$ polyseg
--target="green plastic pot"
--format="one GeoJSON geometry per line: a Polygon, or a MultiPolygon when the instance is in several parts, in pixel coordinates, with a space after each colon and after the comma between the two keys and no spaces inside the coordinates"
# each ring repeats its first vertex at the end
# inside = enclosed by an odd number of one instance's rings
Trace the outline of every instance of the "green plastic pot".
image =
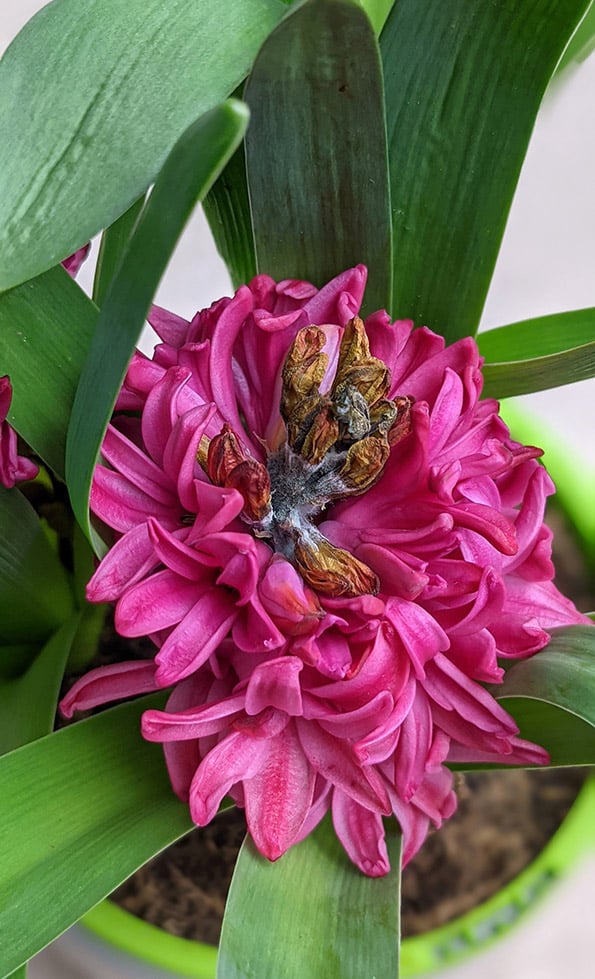
{"type": "MultiPolygon", "coordinates": [[[[401,979],[429,973],[452,965],[483,949],[499,939],[521,920],[528,910],[534,908],[557,880],[567,872],[580,855],[588,849],[595,849],[595,776],[591,775],[585,783],[564,821],[537,858],[503,889],[487,901],[449,924],[417,937],[405,939],[401,946],[401,979]]],[[[192,979],[215,979],[217,951],[214,947],[173,936],[139,919],[108,900],[100,904],[81,920],[85,927],[117,949],[135,957],[143,963],[192,979]]]]}

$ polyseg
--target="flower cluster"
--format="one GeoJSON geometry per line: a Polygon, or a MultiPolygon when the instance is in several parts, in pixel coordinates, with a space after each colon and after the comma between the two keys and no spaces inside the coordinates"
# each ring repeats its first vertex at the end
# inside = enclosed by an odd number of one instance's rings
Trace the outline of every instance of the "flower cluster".
{"type": "Polygon", "coordinates": [[[436,334],[380,312],[358,319],[367,271],[361,266],[344,273],[319,290],[301,280],[279,282],[262,275],[188,322],[155,307],[150,320],[162,340],[149,360],[138,352],[130,365],[94,478],[91,503],[95,516],[115,532],[115,541],[87,587],[90,601],[116,601],[115,626],[123,636],[150,635],[158,648],[155,658],[99,668],[78,681],[61,704],[64,713],[172,685],[166,711],[147,710],[141,724],[145,738],[163,743],[172,784],[199,825],[212,820],[225,794],[245,809],[249,831],[260,851],[273,860],[310,831],[330,808],[338,838],[364,873],[378,876],[388,871],[383,818],[394,813],[403,831],[405,863],[456,805],[448,762],[547,763],[546,751],[521,739],[516,725],[485,686],[502,681],[501,659],[528,657],[546,645],[550,628],[585,620],[552,584],[551,535],[543,523],[544,500],[553,487],[536,450],[513,442],[493,400],[481,400],[481,364],[475,341],[466,338],[448,347],[436,334]]]}

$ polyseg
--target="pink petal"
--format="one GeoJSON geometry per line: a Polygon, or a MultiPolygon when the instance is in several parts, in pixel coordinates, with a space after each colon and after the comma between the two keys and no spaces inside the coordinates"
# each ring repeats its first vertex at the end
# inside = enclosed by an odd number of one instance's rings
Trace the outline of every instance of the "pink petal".
{"type": "Polygon", "coordinates": [[[161,688],[156,678],[156,668],[152,660],[135,660],[97,668],[87,673],[74,684],[60,702],[60,711],[64,717],[71,718],[75,711],[89,710],[97,706],[117,700],[155,691],[161,688]]]}
{"type": "Polygon", "coordinates": [[[377,812],[372,812],[357,803],[349,796],[335,788],[332,799],[332,814],[335,831],[352,862],[367,876],[376,877],[386,875],[390,869],[389,861],[382,818],[377,812]]]}
{"type": "Polygon", "coordinates": [[[276,860],[295,842],[309,812],[313,797],[316,774],[307,761],[295,732],[289,725],[279,735],[268,742],[265,763],[253,777],[244,780],[244,786],[247,826],[256,846],[269,860],[276,860]]]}

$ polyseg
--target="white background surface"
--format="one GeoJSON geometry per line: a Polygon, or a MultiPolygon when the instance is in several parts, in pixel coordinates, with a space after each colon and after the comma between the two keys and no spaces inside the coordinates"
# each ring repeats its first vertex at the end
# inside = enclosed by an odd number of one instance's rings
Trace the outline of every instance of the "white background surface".
{"type": "MultiPolygon", "coordinates": [[[[489,327],[564,309],[595,305],[595,120],[592,107],[595,100],[595,55],[550,92],[540,114],[509,219],[507,232],[485,310],[483,327],[489,327]]],[[[539,911],[508,938],[469,963],[444,972],[443,979],[501,979],[593,979],[595,969],[595,856],[589,856],[550,896],[539,911]]],[[[197,213],[183,239],[158,294],[158,302],[187,317],[229,291],[229,281],[223,265],[213,249],[204,219],[197,213]]],[[[110,952],[79,930],[72,930],[30,964],[29,979],[147,979],[157,974],[110,952]]],[[[593,437],[594,382],[590,381],[527,398],[528,406],[557,437],[561,436],[582,465],[591,467],[595,477],[595,441],[593,437]]],[[[42,3],[38,0],[4,1],[0,6],[0,51],[42,3]]]]}

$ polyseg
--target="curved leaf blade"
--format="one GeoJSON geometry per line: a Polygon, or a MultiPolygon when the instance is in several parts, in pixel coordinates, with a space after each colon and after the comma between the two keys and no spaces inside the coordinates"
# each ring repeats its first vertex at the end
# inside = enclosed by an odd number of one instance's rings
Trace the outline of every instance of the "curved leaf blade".
{"type": "Polygon", "coordinates": [[[363,976],[398,977],[400,920],[400,837],[392,828],[386,833],[392,870],[383,878],[367,878],[351,864],[336,836],[331,820],[328,815],[309,836],[273,864],[260,855],[248,837],[244,843],[238,858],[227,902],[218,957],[217,979],[309,979],[359,979],[363,976]]]}
{"type": "Polygon", "coordinates": [[[320,286],[343,270],[362,262],[368,266],[369,276],[365,302],[368,310],[386,308],[390,297],[391,242],[387,152],[381,67],[377,41],[366,14],[352,3],[341,0],[319,0],[296,9],[269,37],[258,55],[244,93],[251,110],[251,124],[246,137],[246,161],[258,270],[278,279],[303,278],[320,286]]]}
{"type": "Polygon", "coordinates": [[[554,765],[595,765],[595,628],[587,626],[574,626],[553,630],[550,644],[536,656],[516,663],[507,671],[503,684],[492,691],[519,723],[523,736],[543,745],[550,753],[554,765]]]}
{"type": "Polygon", "coordinates": [[[0,295],[0,361],[3,371],[10,375],[13,387],[13,397],[8,419],[22,437],[60,478],[64,478],[66,433],[78,381],[97,322],[98,309],[60,266],[0,295]]]}
{"type": "Polygon", "coordinates": [[[391,313],[430,327],[451,341],[476,332],[508,213],[540,101],[565,44],[588,6],[589,0],[526,0],[521,5],[515,0],[449,0],[448,4],[427,0],[396,0],[379,39],[384,63],[391,177],[395,274],[391,313]]]}
{"type": "Polygon", "coordinates": [[[517,322],[478,333],[477,341],[481,353],[489,363],[524,360],[562,353],[569,349],[595,342],[595,307],[551,314],[517,322]]]}
{"type": "Polygon", "coordinates": [[[513,360],[502,363],[485,363],[482,371],[484,379],[483,395],[487,397],[503,398],[517,396],[566,385],[590,378],[595,377],[595,341],[591,343],[569,349],[557,354],[524,360],[513,360]]]}
{"type": "Polygon", "coordinates": [[[177,0],[166,4],[158,0],[53,0],[30,21],[8,49],[0,65],[0,90],[3,109],[0,121],[0,289],[8,289],[52,267],[114,221],[141,195],[155,178],[172,146],[193,121],[227,97],[247,74],[260,44],[288,9],[278,0],[229,0],[221,5],[208,0],[177,0]]]}
{"type": "Polygon", "coordinates": [[[0,847],[0,976],[7,976],[67,928],[157,852],[192,828],[186,806],[172,794],[160,747],[143,742],[139,732],[139,720],[143,709],[163,705],[162,694],[111,709],[40,739],[0,758],[0,783],[3,789],[2,825],[0,847]],[[31,915],[31,895],[35,896],[35,915],[31,915]]]}
{"type": "Polygon", "coordinates": [[[81,528],[91,537],[88,510],[88,500],[93,470],[117,395],[158,283],[196,201],[205,194],[243,137],[248,119],[247,107],[238,101],[230,100],[200,118],[183,135],[170,154],[145,205],[105,299],[75,397],[66,445],[66,475],[74,511],[81,528]]]}
{"type": "Polygon", "coordinates": [[[46,643],[27,671],[22,676],[12,679],[0,679],[0,755],[48,734],[52,730],[60,688],[71,645],[79,625],[80,613],[76,613],[46,643]]]}
{"type": "Polygon", "coordinates": [[[0,643],[10,645],[45,641],[74,611],[74,600],[66,573],[57,555],[50,545],[35,511],[19,490],[0,487],[0,643]]]}

